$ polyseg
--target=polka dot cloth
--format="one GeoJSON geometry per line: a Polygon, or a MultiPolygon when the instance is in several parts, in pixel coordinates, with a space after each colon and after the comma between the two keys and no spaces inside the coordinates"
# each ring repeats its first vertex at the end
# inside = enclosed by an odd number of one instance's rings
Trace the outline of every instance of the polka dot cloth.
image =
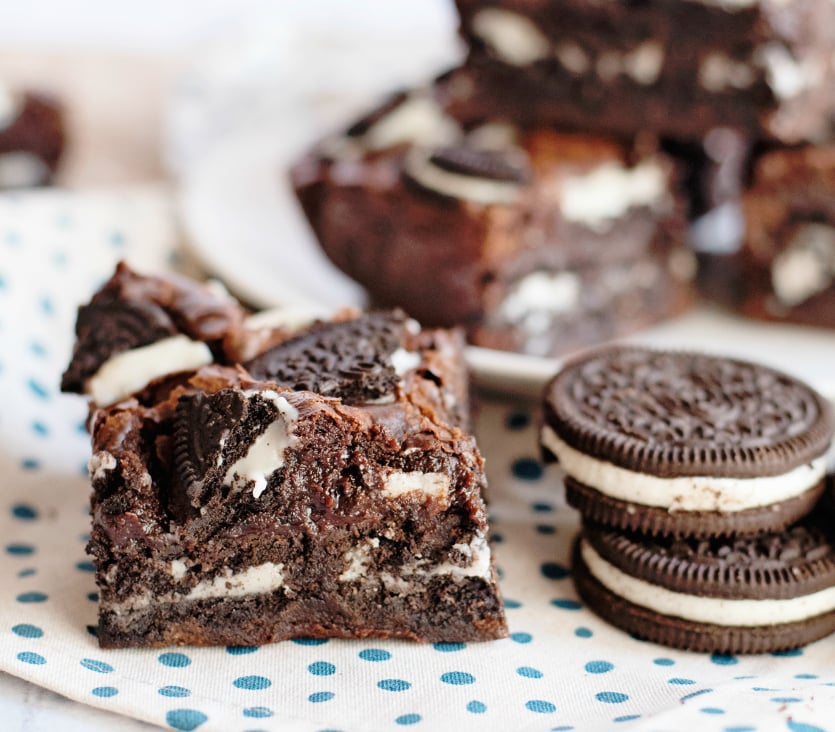
{"type": "Polygon", "coordinates": [[[739,730],[835,730],[835,637],[795,652],[752,657],[689,654],[638,641],[600,621],[579,602],[571,581],[568,549],[577,530],[577,515],[565,506],[556,469],[541,465],[536,446],[537,415],[519,404],[484,402],[476,429],[488,464],[496,555],[512,636],[494,643],[417,645],[408,642],[299,640],[261,647],[175,648],[139,650],[102,650],[95,639],[97,593],[85,544],[88,539],[85,408],[81,400],[59,394],[56,386],[69,354],[75,307],[107,276],[117,257],[127,256],[148,269],[169,262],[174,233],[167,201],[158,194],[142,192],[99,197],[56,193],[0,199],[0,467],[4,487],[0,499],[0,669],[85,703],[177,730],[297,730],[301,732],[391,730],[651,730],[694,729],[704,732],[739,730]]]}

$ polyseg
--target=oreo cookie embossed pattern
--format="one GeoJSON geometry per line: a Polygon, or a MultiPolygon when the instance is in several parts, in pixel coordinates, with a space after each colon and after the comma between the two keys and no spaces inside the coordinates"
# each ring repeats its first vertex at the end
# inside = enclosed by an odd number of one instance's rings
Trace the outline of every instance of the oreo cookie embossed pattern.
{"type": "Polygon", "coordinates": [[[828,404],[809,387],[784,374],[754,364],[698,354],[613,348],[588,355],[568,365],[546,388],[541,441],[545,454],[559,461],[566,474],[566,499],[583,514],[583,530],[575,545],[573,564],[578,591],[595,611],[614,624],[641,637],[689,650],[735,653],[774,651],[803,645],[835,630],[835,548],[825,528],[824,508],[815,508],[824,489],[827,453],[833,437],[833,418],[828,404]]]}

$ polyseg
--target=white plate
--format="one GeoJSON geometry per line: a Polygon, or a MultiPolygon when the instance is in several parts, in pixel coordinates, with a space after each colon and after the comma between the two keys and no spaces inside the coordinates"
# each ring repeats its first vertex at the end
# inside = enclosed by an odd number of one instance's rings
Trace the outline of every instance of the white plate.
{"type": "MultiPolygon", "coordinates": [[[[304,220],[286,180],[285,170],[304,147],[305,131],[295,134],[241,137],[215,148],[187,178],[181,193],[181,208],[192,250],[209,271],[221,278],[236,294],[255,306],[297,305],[333,308],[346,304],[363,305],[364,297],[360,288],[332,266],[319,249],[304,220]]],[[[835,332],[816,329],[746,321],[706,307],[624,340],[669,348],[703,350],[759,361],[793,373],[835,399],[835,332]]],[[[520,395],[534,395],[559,366],[559,361],[480,348],[469,348],[467,356],[477,382],[483,386],[520,395]]]]}

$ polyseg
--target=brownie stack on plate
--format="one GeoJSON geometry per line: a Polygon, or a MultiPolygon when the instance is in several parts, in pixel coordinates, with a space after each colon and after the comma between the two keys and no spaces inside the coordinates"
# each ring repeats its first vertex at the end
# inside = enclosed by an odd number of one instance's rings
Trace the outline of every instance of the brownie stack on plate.
{"type": "Polygon", "coordinates": [[[787,375],[759,365],[700,354],[613,348],[592,353],[569,364],[545,389],[541,443],[546,456],[558,460],[564,472],[568,502],[582,512],[583,530],[575,545],[572,570],[578,591],[591,609],[615,625],[639,637],[688,650],[722,653],[753,653],[783,650],[807,643],[835,631],[835,535],[821,497],[825,489],[826,454],[833,438],[833,418],[829,404],[810,388],[787,375]]]}
{"type": "MultiPolygon", "coordinates": [[[[585,0],[456,0],[462,36],[469,46],[465,62],[427,88],[401,93],[342,133],[322,141],[291,171],[295,189],[320,244],[335,264],[365,286],[374,301],[399,305],[429,323],[463,323],[473,344],[539,355],[553,354],[609,339],[680,312],[689,301],[694,267],[687,254],[681,216],[711,212],[696,236],[706,250],[738,244],[738,200],[754,151],[829,139],[835,114],[835,6],[827,0],[723,2],[680,0],[589,2],[585,0]]],[[[790,286],[789,299],[770,300],[769,316],[826,321],[833,279],[831,261],[835,253],[818,226],[814,245],[802,244],[804,254],[783,270],[814,269],[811,297],[829,291],[797,312],[802,286],[790,286]]],[[[751,241],[742,260],[755,301],[770,254],[751,241]]],[[[761,207],[745,205],[751,231],[770,227],[761,207]]],[[[801,215],[826,227],[829,213],[818,207],[801,215]]],[[[721,265],[707,269],[723,283],[731,279],[721,265]]],[[[785,185],[816,175],[807,168],[785,185]]]]}
{"type": "Polygon", "coordinates": [[[482,641],[508,635],[488,537],[483,460],[469,431],[467,375],[462,356],[463,338],[457,331],[423,329],[400,311],[342,312],[329,319],[299,323],[298,313],[251,316],[224,291],[177,277],[148,277],[122,266],[78,314],[76,348],[61,387],[91,397],[91,553],[100,594],[98,640],[103,647],[197,644],[255,645],[293,637],[393,637],[436,642],[482,641]]]}

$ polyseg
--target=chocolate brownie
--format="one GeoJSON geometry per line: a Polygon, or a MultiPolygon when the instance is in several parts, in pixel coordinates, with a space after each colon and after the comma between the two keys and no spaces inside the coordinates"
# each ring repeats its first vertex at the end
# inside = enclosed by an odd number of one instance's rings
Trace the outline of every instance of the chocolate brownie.
{"type": "Polygon", "coordinates": [[[699,139],[715,127],[726,127],[785,143],[824,139],[829,134],[835,108],[835,64],[831,55],[835,42],[835,6],[828,0],[748,0],[739,3],[716,0],[614,0],[603,2],[577,0],[456,0],[461,20],[460,32],[469,45],[469,57],[456,85],[455,112],[467,119],[506,117],[526,126],[552,125],[632,136],[636,130],[650,130],[681,139],[699,139]]]}
{"type": "Polygon", "coordinates": [[[232,333],[241,331],[245,310],[221,288],[196,282],[176,275],[148,276],[138,274],[123,262],[118,264],[115,272],[87,304],[79,308],[76,324],[76,342],[71,362],[63,376],[61,384],[62,391],[88,394],[94,403],[106,405],[127,397],[157,378],[184,371],[192,371],[222,356],[224,339],[232,337],[232,333]]]}
{"type": "Polygon", "coordinates": [[[591,609],[612,624],[641,638],[690,651],[721,653],[759,653],[786,650],[812,642],[835,631],[835,544],[831,535],[813,518],[783,531],[744,538],[684,539],[654,539],[586,524],[575,545],[572,571],[579,593],[591,609]]]}
{"type": "Polygon", "coordinates": [[[738,252],[719,258],[710,272],[712,279],[706,283],[710,295],[721,303],[747,316],[835,328],[835,145],[774,150],[765,154],[757,161],[752,185],[744,193],[742,199],[745,224],[745,234],[738,252]]]}
{"type": "Polygon", "coordinates": [[[317,324],[248,362],[247,369],[208,365],[168,390],[96,410],[92,422],[92,533],[88,549],[93,556],[100,593],[98,639],[103,647],[203,644],[253,645],[295,637],[384,637],[453,642],[490,640],[508,635],[489,543],[483,462],[473,438],[455,426],[454,385],[465,379],[461,339],[446,331],[418,331],[398,314],[376,314],[333,324],[317,324]]]}
{"type": "Polygon", "coordinates": [[[545,388],[541,441],[546,454],[557,458],[566,474],[567,499],[587,520],[655,535],[716,536],[778,530],[807,514],[823,492],[827,455],[833,436],[833,416],[826,400],[804,384],[783,373],[751,363],[693,353],[674,353],[636,348],[609,348],[581,357],[565,367],[545,388]]]}
{"type": "Polygon", "coordinates": [[[62,107],[55,98],[32,92],[15,92],[0,83],[0,189],[27,187],[40,185],[50,182],[56,170],[64,148],[65,133],[62,107]]]}
{"type": "Polygon", "coordinates": [[[323,140],[291,169],[292,181],[306,215],[324,251],[335,264],[365,287],[380,307],[400,306],[427,326],[463,325],[472,344],[539,355],[562,352],[629,332],[682,311],[690,304],[694,259],[684,244],[684,208],[671,161],[652,145],[625,144],[586,135],[565,135],[548,128],[526,130],[487,119],[468,127],[449,112],[450,76],[443,76],[431,87],[400,93],[340,134],[323,140]]]}

